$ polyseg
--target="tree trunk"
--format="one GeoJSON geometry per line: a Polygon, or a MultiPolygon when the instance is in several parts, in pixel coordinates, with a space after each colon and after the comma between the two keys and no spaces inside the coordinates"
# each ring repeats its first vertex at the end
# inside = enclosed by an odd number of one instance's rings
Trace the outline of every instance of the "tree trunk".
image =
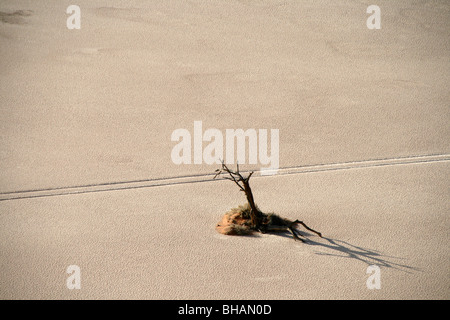
{"type": "Polygon", "coordinates": [[[246,195],[247,200],[251,208],[250,219],[251,217],[251,222],[253,227],[258,228],[260,224],[260,213],[254,201],[253,195],[248,180],[243,180],[244,191],[246,195]]]}

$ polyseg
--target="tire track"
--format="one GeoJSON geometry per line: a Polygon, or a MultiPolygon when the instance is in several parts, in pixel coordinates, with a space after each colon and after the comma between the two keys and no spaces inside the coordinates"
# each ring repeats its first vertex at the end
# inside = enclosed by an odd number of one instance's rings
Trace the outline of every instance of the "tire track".
{"type": "MultiPolygon", "coordinates": [[[[36,189],[12,191],[0,193],[0,201],[14,200],[35,198],[56,196],[82,194],[91,193],[145,188],[208,182],[213,182],[214,173],[210,174],[198,174],[173,177],[111,182],[92,184],[36,189]]],[[[262,176],[260,170],[255,170],[255,174],[251,177],[270,177],[284,175],[313,173],[334,171],[358,169],[415,164],[426,164],[438,162],[446,162],[450,161],[450,154],[436,154],[434,155],[425,155],[402,157],[374,159],[355,161],[317,164],[300,166],[285,167],[278,169],[276,175],[270,176],[262,176]]],[[[243,174],[250,171],[242,171],[243,174]]],[[[224,179],[218,179],[214,181],[219,181],[224,179]]]]}

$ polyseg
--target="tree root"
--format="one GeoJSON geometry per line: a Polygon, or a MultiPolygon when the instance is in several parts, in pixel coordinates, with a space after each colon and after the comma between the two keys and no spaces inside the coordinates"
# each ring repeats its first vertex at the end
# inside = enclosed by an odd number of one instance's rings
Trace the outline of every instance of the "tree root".
{"type": "Polygon", "coordinates": [[[263,222],[257,227],[253,226],[250,216],[251,209],[249,205],[247,204],[232,209],[224,215],[221,221],[217,224],[216,229],[219,233],[227,235],[249,235],[256,232],[267,233],[287,232],[288,230],[292,235],[294,240],[305,242],[304,237],[300,234],[296,228],[296,225],[300,224],[308,230],[315,233],[319,236],[322,237],[321,233],[309,227],[303,222],[298,220],[292,221],[288,219],[282,218],[275,214],[267,214],[260,212],[263,222]]]}

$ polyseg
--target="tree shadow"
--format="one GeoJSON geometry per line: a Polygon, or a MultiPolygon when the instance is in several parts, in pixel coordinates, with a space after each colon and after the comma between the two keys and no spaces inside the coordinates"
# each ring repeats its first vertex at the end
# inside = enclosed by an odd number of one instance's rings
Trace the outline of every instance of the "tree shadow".
{"type": "MultiPolygon", "coordinates": [[[[412,273],[412,271],[422,271],[419,269],[403,263],[393,262],[396,260],[404,260],[404,258],[386,255],[377,250],[365,248],[351,244],[345,241],[324,237],[320,238],[318,237],[313,237],[319,239],[316,241],[311,239],[312,234],[302,231],[297,230],[298,233],[303,236],[304,244],[318,247],[329,252],[315,252],[315,254],[319,255],[351,259],[360,261],[368,265],[376,265],[382,267],[397,269],[408,273],[412,273]]],[[[282,232],[277,234],[280,236],[293,239],[291,234],[282,232]]]]}

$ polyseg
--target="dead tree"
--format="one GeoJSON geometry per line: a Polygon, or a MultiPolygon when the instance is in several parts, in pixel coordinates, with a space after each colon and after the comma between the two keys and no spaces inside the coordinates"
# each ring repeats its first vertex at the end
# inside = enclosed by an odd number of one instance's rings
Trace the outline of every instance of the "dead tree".
{"type": "Polygon", "coordinates": [[[246,234],[250,234],[256,231],[262,233],[271,232],[290,231],[294,239],[304,242],[296,231],[295,226],[300,225],[322,237],[321,233],[310,228],[303,222],[298,220],[292,221],[272,213],[267,214],[260,211],[255,202],[249,183],[249,181],[254,172],[250,172],[247,177],[242,176],[239,170],[239,164],[235,172],[231,170],[222,162],[221,168],[216,170],[216,174],[213,179],[224,173],[229,174],[223,178],[234,182],[239,187],[240,191],[244,192],[248,202],[246,206],[241,206],[230,211],[225,214],[221,222],[218,224],[216,229],[223,234],[236,234],[241,235],[246,234]]]}

